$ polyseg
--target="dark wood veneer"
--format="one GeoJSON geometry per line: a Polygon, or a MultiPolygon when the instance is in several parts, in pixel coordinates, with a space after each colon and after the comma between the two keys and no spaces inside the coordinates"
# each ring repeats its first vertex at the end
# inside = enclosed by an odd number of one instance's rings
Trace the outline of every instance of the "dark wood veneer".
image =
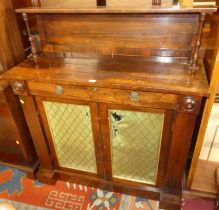
{"type": "Polygon", "coordinates": [[[217,10],[216,7],[212,6],[202,7],[180,7],[182,8],[172,7],[168,8],[156,7],[136,8],[129,8],[131,7],[121,8],[117,7],[113,8],[101,8],[103,7],[97,8],[88,8],[90,9],[84,8],[86,9],[82,8],[76,6],[75,8],[50,8],[44,7],[46,8],[40,7],[33,7],[17,9],[16,10],[17,13],[34,13],[38,14],[45,13],[68,13],[66,14],[73,13],[116,13],[114,14],[123,13],[144,13],[142,14],[151,13],[167,13],[165,14],[172,13],[198,13],[202,12],[211,13],[215,12],[217,10]]]}
{"type": "Polygon", "coordinates": [[[29,59],[20,64],[4,74],[5,75],[0,75],[0,77],[9,80],[25,80],[30,81],[31,86],[30,91],[34,91],[34,89],[46,92],[55,93],[52,86],[48,89],[42,86],[46,83],[51,82],[55,85],[57,83],[65,85],[70,85],[69,88],[74,85],[79,86],[98,87],[115,88],[142,91],[148,91],[164,93],[183,94],[188,94],[200,96],[209,96],[210,93],[205,71],[204,66],[200,63],[200,68],[197,73],[190,75],[187,70],[187,65],[179,63],[163,63],[147,60],[147,58],[135,56],[131,57],[127,56],[112,56],[78,57],[80,54],[75,56],[75,58],[58,58],[43,56],[38,56],[37,67],[33,60],[29,59]],[[31,81],[36,81],[43,82],[42,84],[38,83],[33,88],[34,82],[31,81]]]}
{"type": "Polygon", "coordinates": [[[25,121],[21,106],[18,97],[13,95],[13,93],[9,83],[0,81],[0,131],[1,135],[0,140],[0,163],[8,165],[14,167],[16,167],[27,172],[28,176],[33,177],[35,172],[39,165],[35,150],[33,145],[27,125],[25,121]]]}
{"type": "Polygon", "coordinates": [[[0,76],[0,79],[10,80],[14,91],[24,103],[22,105],[41,166],[36,175],[40,181],[52,184],[58,179],[68,180],[74,182],[144,197],[160,200],[160,207],[171,209],[181,209],[182,179],[193,130],[203,97],[208,97],[210,93],[204,67],[200,58],[199,52],[205,13],[213,13],[217,9],[213,7],[164,7],[157,5],[129,7],[118,5],[114,7],[108,7],[107,2],[100,1],[94,8],[80,8],[75,5],[71,8],[34,7],[15,10],[19,13],[22,13],[28,30],[29,27],[27,13],[36,13],[37,24],[40,37],[42,52],[38,53],[31,34],[29,33],[33,56],[0,76]],[[145,112],[164,113],[164,120],[156,184],[144,184],[136,181],[119,179],[112,176],[112,163],[108,113],[109,108],[145,112]],[[86,105],[90,107],[97,169],[96,174],[60,166],[55,149],[43,104],[44,100],[62,103],[86,105]]]}

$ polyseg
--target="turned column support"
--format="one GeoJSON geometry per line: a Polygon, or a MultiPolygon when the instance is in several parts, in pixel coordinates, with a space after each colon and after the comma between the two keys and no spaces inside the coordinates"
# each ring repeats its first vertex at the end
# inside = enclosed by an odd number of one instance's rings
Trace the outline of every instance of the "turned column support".
{"type": "Polygon", "coordinates": [[[106,0],[96,0],[97,7],[98,6],[106,6],[106,0]]]}
{"type": "Polygon", "coordinates": [[[198,63],[199,59],[199,52],[201,44],[202,32],[204,24],[204,22],[206,18],[206,13],[202,13],[200,14],[199,23],[200,21],[199,26],[198,33],[196,42],[194,46],[191,60],[189,66],[189,71],[190,73],[194,73],[199,67],[198,63]]]}
{"type": "MultiPolygon", "coordinates": [[[[106,6],[106,0],[97,0],[97,6],[106,6]]],[[[152,5],[161,5],[161,1],[163,0],[152,0],[152,5]]]]}
{"type": "Polygon", "coordinates": [[[32,7],[37,7],[41,6],[40,0],[31,0],[31,3],[32,7]]]}
{"type": "Polygon", "coordinates": [[[31,33],[28,21],[28,15],[26,13],[22,13],[22,16],[25,23],[29,39],[30,44],[31,46],[31,50],[32,56],[35,62],[37,63],[37,49],[35,45],[33,37],[31,33]]]}
{"type": "Polygon", "coordinates": [[[161,0],[152,0],[152,5],[161,5],[161,0]]]}

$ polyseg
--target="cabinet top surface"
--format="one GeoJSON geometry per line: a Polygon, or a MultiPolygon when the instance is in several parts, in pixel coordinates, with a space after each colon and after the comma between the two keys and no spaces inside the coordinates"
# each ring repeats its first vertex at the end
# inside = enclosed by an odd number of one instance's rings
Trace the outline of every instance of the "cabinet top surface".
{"type": "Polygon", "coordinates": [[[125,89],[131,90],[148,91],[179,94],[187,94],[203,96],[209,96],[209,88],[204,68],[202,65],[196,73],[191,76],[188,72],[187,65],[178,63],[162,63],[149,60],[143,57],[115,56],[113,58],[110,56],[97,56],[90,58],[80,56],[73,58],[63,58],[39,56],[37,67],[33,60],[27,60],[3,74],[4,75],[0,75],[0,79],[13,80],[27,80],[72,85],[101,87],[125,89]]]}
{"type": "Polygon", "coordinates": [[[99,1],[95,0],[88,0],[84,1],[78,0],[70,0],[72,1],[66,0],[68,1],[59,1],[55,5],[50,1],[41,1],[41,7],[34,7],[17,9],[16,12],[21,13],[25,12],[26,13],[191,13],[204,12],[211,13],[216,11],[216,7],[210,5],[208,6],[193,6],[192,4],[184,3],[178,4],[180,3],[173,3],[173,0],[162,0],[160,5],[152,5],[152,0],[134,0],[136,1],[130,0],[99,0],[100,4],[106,6],[97,6],[99,1]]]}

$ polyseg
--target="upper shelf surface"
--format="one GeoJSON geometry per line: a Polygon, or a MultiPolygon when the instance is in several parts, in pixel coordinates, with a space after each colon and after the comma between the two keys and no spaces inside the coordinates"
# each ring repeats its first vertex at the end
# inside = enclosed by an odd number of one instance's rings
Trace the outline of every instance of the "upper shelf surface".
{"type": "Polygon", "coordinates": [[[162,63],[150,61],[143,57],[131,56],[114,56],[113,58],[110,56],[100,56],[89,58],[82,56],[77,56],[74,58],[65,58],[38,56],[38,66],[30,59],[25,61],[1,75],[0,74],[0,79],[11,80],[28,80],[46,82],[51,82],[60,84],[83,85],[88,86],[105,87],[134,90],[182,94],[205,96],[209,96],[209,88],[203,65],[201,65],[199,70],[193,75],[189,75],[187,65],[176,63],[162,63]]]}
{"type": "Polygon", "coordinates": [[[41,6],[39,7],[22,8],[15,11],[18,13],[190,13],[203,12],[210,13],[214,12],[218,9],[213,6],[196,6],[185,4],[173,3],[173,0],[162,0],[162,4],[159,6],[152,6],[152,0],[106,0],[106,6],[97,6],[97,0],[88,0],[84,1],[80,0],[55,1],[55,3],[50,0],[47,1],[41,0],[41,6]]]}

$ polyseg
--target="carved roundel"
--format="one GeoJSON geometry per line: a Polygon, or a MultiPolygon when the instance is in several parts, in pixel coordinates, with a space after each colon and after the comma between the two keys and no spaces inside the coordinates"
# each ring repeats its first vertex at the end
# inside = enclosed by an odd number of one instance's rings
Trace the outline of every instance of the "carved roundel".
{"type": "Polygon", "coordinates": [[[25,87],[23,82],[19,81],[14,81],[16,82],[12,82],[12,88],[14,93],[17,94],[23,94],[25,91],[25,87]]]}
{"type": "Polygon", "coordinates": [[[183,110],[188,112],[192,112],[196,111],[197,107],[198,107],[198,103],[197,99],[191,96],[188,96],[184,97],[184,98],[182,106],[183,110]]]}

